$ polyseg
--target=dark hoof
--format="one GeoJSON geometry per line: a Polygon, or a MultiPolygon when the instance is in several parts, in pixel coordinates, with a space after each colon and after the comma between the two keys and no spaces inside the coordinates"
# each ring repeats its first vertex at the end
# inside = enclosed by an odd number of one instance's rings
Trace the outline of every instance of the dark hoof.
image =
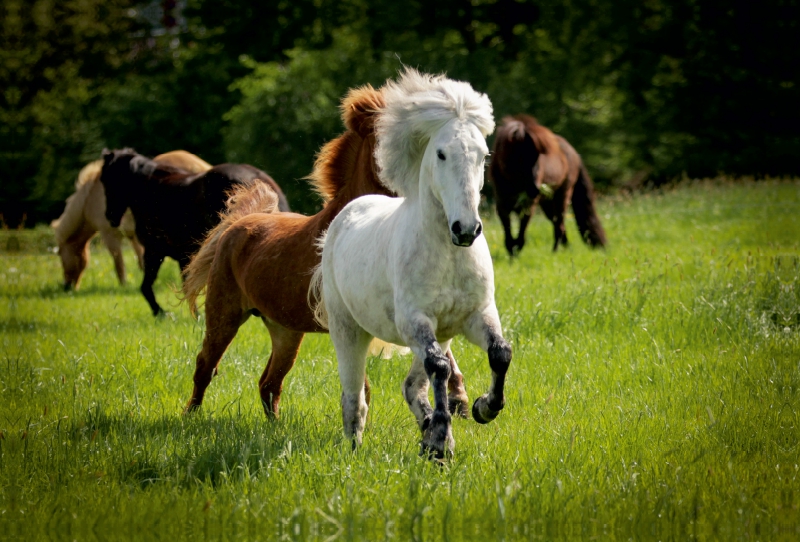
{"type": "Polygon", "coordinates": [[[474,402],[472,409],[472,416],[475,421],[481,424],[486,424],[495,419],[503,408],[504,404],[500,404],[498,408],[494,409],[489,404],[488,395],[483,395],[474,402]]]}
{"type": "Polygon", "coordinates": [[[424,441],[420,443],[420,451],[419,455],[437,464],[442,465],[446,464],[447,460],[452,457],[453,453],[452,451],[446,452],[443,450],[438,450],[429,446],[424,441]]]}
{"type": "Polygon", "coordinates": [[[73,284],[71,283],[64,283],[63,286],[63,291],[65,292],[69,292],[73,290],[73,284]]]}
{"type": "Polygon", "coordinates": [[[189,415],[199,410],[201,405],[199,404],[192,403],[190,402],[185,408],[183,412],[183,416],[189,415]]]}

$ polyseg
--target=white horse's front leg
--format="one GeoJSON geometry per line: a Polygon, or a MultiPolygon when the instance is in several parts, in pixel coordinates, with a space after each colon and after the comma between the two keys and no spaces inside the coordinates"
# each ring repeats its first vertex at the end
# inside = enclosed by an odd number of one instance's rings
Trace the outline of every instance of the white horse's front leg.
{"type": "Polygon", "coordinates": [[[361,444],[368,411],[368,405],[366,401],[365,380],[366,356],[372,337],[363,330],[353,319],[348,312],[339,311],[335,314],[329,310],[329,330],[336,351],[340,380],[342,387],[342,416],[345,435],[350,438],[354,449],[361,444]]]}
{"type": "Polygon", "coordinates": [[[404,395],[417,418],[423,434],[421,454],[443,459],[446,454],[452,454],[454,447],[454,440],[452,435],[451,416],[448,407],[447,386],[451,371],[451,363],[435,336],[435,324],[423,314],[415,314],[408,318],[403,318],[398,323],[398,331],[414,353],[415,360],[406,382],[408,386],[404,390],[404,395]],[[423,369],[433,387],[435,407],[432,413],[424,412],[424,404],[427,400],[421,401],[419,391],[425,386],[420,386],[418,377],[423,369]],[[419,413],[413,410],[416,405],[421,409],[419,413]]]}
{"type": "Polygon", "coordinates": [[[478,346],[488,353],[489,362],[492,372],[492,381],[488,392],[476,400],[473,405],[472,412],[473,418],[479,423],[485,424],[493,420],[503,408],[505,403],[504,392],[504,382],[512,357],[512,350],[510,345],[502,336],[502,331],[496,307],[492,304],[483,311],[475,314],[469,319],[463,333],[469,341],[478,346]]]}

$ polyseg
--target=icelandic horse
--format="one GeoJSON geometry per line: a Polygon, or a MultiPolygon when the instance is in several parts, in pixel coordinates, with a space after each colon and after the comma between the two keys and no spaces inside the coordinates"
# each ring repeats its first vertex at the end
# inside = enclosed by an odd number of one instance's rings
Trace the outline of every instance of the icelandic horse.
{"type": "Polygon", "coordinates": [[[280,188],[268,174],[252,166],[244,164],[221,164],[197,174],[179,168],[163,164],[136,153],[132,148],[110,151],[104,150],[101,177],[106,196],[106,218],[113,227],[118,226],[125,210],[130,208],[135,221],[137,238],[144,247],[144,275],[140,290],[155,316],[163,315],[164,311],[156,301],[152,286],[165,257],[176,259],[183,273],[205,237],[220,221],[220,212],[224,210],[230,190],[240,185],[250,186],[263,183],[276,193],[280,210],[289,211],[288,204],[280,188]]]}
{"type": "MultiPolygon", "coordinates": [[[[136,254],[139,267],[143,269],[143,248],[135,236],[135,225],[130,212],[125,213],[118,228],[113,228],[105,217],[106,204],[105,193],[102,183],[98,182],[103,163],[100,159],[88,164],[81,169],[75,187],[77,191],[67,199],[64,213],[50,224],[53,228],[64,273],[64,290],[78,289],[82,275],[90,259],[89,242],[99,231],[102,240],[113,257],[116,273],[121,286],[126,284],[126,274],[121,243],[122,237],[129,239],[136,254]]],[[[155,161],[197,173],[210,169],[211,165],[194,155],[182,150],[169,152],[155,157],[155,161]]]]}
{"type": "Polygon", "coordinates": [[[478,211],[488,149],[485,139],[495,128],[490,100],[467,83],[425,74],[406,68],[397,81],[387,81],[383,91],[386,105],[376,119],[377,143],[375,154],[383,184],[400,197],[392,198],[381,195],[365,196],[351,202],[338,214],[319,243],[322,248],[322,262],[315,272],[308,298],[317,302],[315,311],[320,325],[327,326],[335,347],[342,389],[342,415],[345,434],[355,447],[361,444],[368,408],[364,387],[367,348],[373,337],[412,349],[413,362],[403,386],[403,394],[422,432],[421,453],[439,461],[454,450],[447,384],[452,374],[447,354],[453,337],[460,334],[487,352],[493,377],[489,391],[474,402],[471,416],[481,424],[493,420],[504,407],[504,380],[511,361],[511,346],[504,340],[494,297],[493,265],[478,211]],[[432,409],[428,399],[428,383],[432,386],[436,406],[432,409]]]}
{"type": "MultiPolygon", "coordinates": [[[[315,243],[341,209],[351,201],[366,194],[381,194],[388,197],[395,195],[378,181],[374,163],[374,117],[384,106],[382,93],[368,86],[350,90],[341,105],[342,119],[348,131],[323,146],[317,156],[313,171],[308,178],[325,202],[323,209],[312,217],[283,213],[268,214],[273,205],[266,199],[259,201],[258,194],[236,193],[221,223],[209,235],[187,269],[184,285],[185,298],[194,314],[198,295],[205,289],[206,329],[202,348],[197,357],[193,391],[185,409],[187,413],[200,407],[205,393],[225,351],[236,335],[240,326],[252,315],[261,318],[271,336],[272,352],[258,384],[262,405],[268,418],[278,418],[283,380],[293,366],[305,333],[328,331],[316,322],[307,298],[312,271],[321,259],[315,243]]],[[[454,407],[467,404],[467,396],[461,374],[449,349],[447,353],[453,375],[449,383],[454,407]]],[[[369,383],[363,379],[361,385],[369,396],[369,383]]]]}
{"type": "Polygon", "coordinates": [[[564,221],[570,201],[582,239],[592,247],[604,247],[608,241],[595,208],[593,183],[580,156],[568,142],[537,122],[532,116],[521,114],[511,117],[505,117],[497,132],[493,147],[490,169],[490,181],[494,188],[496,199],[496,209],[504,229],[506,249],[511,256],[520,251],[525,243],[525,231],[537,203],[553,225],[554,231],[553,251],[557,250],[559,244],[568,245],[564,221]],[[510,215],[513,211],[520,219],[519,233],[516,240],[511,232],[510,215]]]}

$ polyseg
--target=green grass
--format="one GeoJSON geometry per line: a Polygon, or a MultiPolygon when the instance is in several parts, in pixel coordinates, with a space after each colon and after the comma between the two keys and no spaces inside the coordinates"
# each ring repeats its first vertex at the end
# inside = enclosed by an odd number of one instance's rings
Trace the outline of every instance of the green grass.
{"type": "MultiPolygon", "coordinates": [[[[175,263],[167,263],[157,284],[157,297],[174,312],[174,319],[154,320],[138,290],[140,274],[128,252],[130,286],[117,287],[109,256],[98,246],[79,293],[60,292],[61,268],[55,255],[37,252],[4,254],[0,263],[0,533],[14,537],[120,538],[151,533],[178,540],[204,538],[430,538],[583,539],[593,536],[627,539],[795,538],[800,533],[798,391],[800,379],[800,182],[704,183],[632,198],[605,198],[599,205],[611,244],[607,251],[592,251],[581,245],[570,222],[571,248],[552,255],[550,226],[539,216],[531,223],[528,246],[515,262],[504,254],[499,221],[486,218],[486,232],[495,260],[497,300],[506,335],[514,349],[504,412],[489,426],[455,420],[456,456],[443,468],[418,457],[418,430],[399,392],[410,359],[369,360],[373,399],[363,447],[354,454],[342,435],[335,355],[327,335],[307,335],[294,370],[286,380],[280,421],[265,420],[255,385],[269,353],[269,337],[258,320],[248,321],[229,350],[197,416],[182,417],[205,324],[191,320],[169,287],[179,278],[175,263]]],[[[473,400],[487,389],[490,375],[487,359],[478,349],[457,338],[453,346],[473,400]]]]}

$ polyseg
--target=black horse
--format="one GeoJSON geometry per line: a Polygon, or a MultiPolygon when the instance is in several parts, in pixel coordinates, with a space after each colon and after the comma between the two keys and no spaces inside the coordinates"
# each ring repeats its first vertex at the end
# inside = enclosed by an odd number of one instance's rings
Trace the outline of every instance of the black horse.
{"type": "Polygon", "coordinates": [[[564,221],[570,202],[582,239],[591,247],[604,247],[607,242],[605,233],[594,205],[595,200],[593,183],[580,157],[573,147],[564,139],[538,123],[535,118],[526,115],[503,118],[503,124],[498,128],[491,157],[490,181],[495,191],[497,212],[503,225],[507,250],[512,256],[524,246],[526,228],[537,202],[554,226],[554,252],[560,244],[567,246],[567,239],[564,221]],[[516,240],[511,232],[510,213],[517,213],[520,219],[519,233],[516,240]]]}
{"type": "Polygon", "coordinates": [[[198,250],[206,235],[220,220],[219,213],[224,210],[229,191],[236,186],[264,182],[277,193],[280,211],[289,211],[288,203],[281,189],[268,174],[252,166],[243,164],[224,164],[216,166],[203,173],[194,174],[182,169],[158,163],[138,154],[132,148],[110,151],[104,150],[101,178],[106,194],[106,217],[113,227],[118,227],[124,213],[129,207],[134,217],[137,238],[144,247],[144,277],[140,289],[156,317],[164,312],[156,301],[152,287],[164,258],[171,257],[179,263],[182,272],[188,265],[194,253],[198,250]]]}

